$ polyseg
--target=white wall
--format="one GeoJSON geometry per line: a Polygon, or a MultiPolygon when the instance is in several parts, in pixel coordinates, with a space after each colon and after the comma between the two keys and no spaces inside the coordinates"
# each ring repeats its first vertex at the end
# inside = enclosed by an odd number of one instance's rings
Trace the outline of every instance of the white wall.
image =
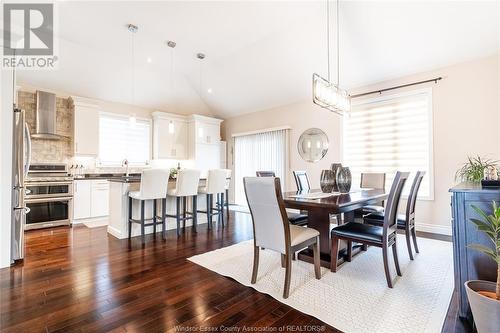
{"type": "Polygon", "coordinates": [[[12,71],[0,70],[0,90],[1,94],[0,115],[0,203],[0,268],[7,267],[10,265],[11,240],[11,199],[12,177],[12,148],[13,104],[12,88],[13,82],[12,71]]]}

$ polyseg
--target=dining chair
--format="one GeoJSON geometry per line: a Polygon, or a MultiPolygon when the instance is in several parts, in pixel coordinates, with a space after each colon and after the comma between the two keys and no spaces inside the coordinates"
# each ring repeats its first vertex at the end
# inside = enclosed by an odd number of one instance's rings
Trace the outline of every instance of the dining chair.
{"type": "Polygon", "coordinates": [[[297,191],[306,191],[310,190],[310,184],[306,171],[293,171],[294,177],[296,183],[297,189],[297,191]]]}
{"type": "Polygon", "coordinates": [[[386,212],[382,226],[377,226],[354,222],[349,222],[333,228],[331,232],[331,243],[332,247],[331,254],[331,271],[336,273],[338,259],[339,245],[339,241],[343,240],[347,241],[347,257],[346,259],[349,263],[352,259],[352,243],[354,242],[366,245],[370,245],[382,248],[384,268],[387,282],[389,288],[393,288],[393,282],[390,273],[388,259],[388,251],[391,246],[392,249],[397,275],[402,276],[399,264],[397,252],[397,212],[402,191],[409,174],[408,172],[401,172],[397,171],[387,201],[386,212]]]}
{"type": "MultiPolygon", "coordinates": [[[[419,253],[417,242],[415,226],[415,209],[418,193],[422,180],[425,175],[425,171],[417,171],[413,181],[407,201],[406,210],[405,214],[397,214],[397,228],[405,231],[406,241],[410,260],[414,260],[411,244],[411,239],[412,237],[416,253],[419,253]]],[[[383,225],[385,212],[375,212],[367,215],[363,218],[364,223],[375,225],[383,225]]]]}
{"type": "Polygon", "coordinates": [[[168,214],[166,216],[171,218],[175,218],[177,223],[177,235],[180,236],[180,222],[183,221],[183,229],[185,229],[186,224],[186,220],[193,220],[193,229],[196,233],[197,223],[197,198],[200,175],[200,171],[192,169],[180,169],[177,174],[176,184],[175,188],[168,188],[167,195],[176,198],[176,215],[168,214]],[[187,199],[192,197],[192,212],[187,212],[187,199]],[[182,200],[182,213],[181,210],[181,198],[182,200]]]}
{"type": "MultiPolygon", "coordinates": [[[[287,215],[290,222],[291,223],[295,225],[299,225],[303,226],[307,225],[307,219],[308,217],[307,212],[302,212],[298,213],[294,212],[291,212],[287,210],[287,215]]],[[[257,177],[275,177],[275,173],[272,171],[257,171],[256,174],[257,177]]]]}
{"type": "Polygon", "coordinates": [[[157,222],[157,200],[161,200],[162,204],[162,210],[161,221],[164,240],[166,237],[166,197],[169,178],[169,171],[165,169],[148,169],[142,171],[139,191],[133,191],[129,192],[128,223],[128,239],[131,240],[132,230],[132,223],[137,223],[141,225],[141,241],[143,245],[145,242],[145,227],[149,226],[153,226],[153,232],[156,236],[156,225],[160,223],[157,222]],[[153,201],[153,213],[151,219],[145,219],[145,201],[153,201]],[[140,203],[140,219],[133,219],[133,200],[138,200],[140,203]],[[153,221],[150,223],[146,223],[146,221],[153,221]]]}
{"type": "Polygon", "coordinates": [[[205,186],[198,189],[198,194],[206,194],[206,211],[199,210],[198,212],[205,213],[207,217],[208,229],[212,229],[212,217],[216,215],[221,223],[222,228],[224,228],[224,195],[226,188],[227,171],[224,169],[212,169],[214,170],[209,170],[205,186]],[[215,208],[213,201],[215,194],[216,196],[216,203],[215,208]]]}
{"type": "Polygon", "coordinates": [[[313,246],[314,266],[316,280],[321,278],[320,268],[319,245],[319,232],[314,229],[291,224],[288,220],[282,195],[280,182],[279,178],[273,177],[244,177],[244,188],[252,219],[254,238],[254,256],[251,283],[255,284],[257,280],[260,248],[264,248],[269,250],[273,250],[281,254],[281,264],[285,269],[285,280],[284,285],[283,298],[288,298],[289,294],[290,286],[292,263],[292,254],[309,246],[313,246]]]}
{"type": "MultiPolygon", "coordinates": [[[[385,190],[386,173],[361,173],[361,177],[360,188],[362,189],[371,188],[376,189],[385,190]]],[[[381,205],[367,205],[362,208],[362,215],[368,214],[374,212],[384,212],[383,202],[381,205]]]]}

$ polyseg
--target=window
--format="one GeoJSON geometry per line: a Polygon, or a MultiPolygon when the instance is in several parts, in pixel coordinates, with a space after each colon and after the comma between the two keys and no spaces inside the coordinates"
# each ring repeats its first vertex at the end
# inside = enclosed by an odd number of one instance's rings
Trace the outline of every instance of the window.
{"type": "Polygon", "coordinates": [[[235,202],[240,205],[247,205],[246,197],[244,191],[243,178],[248,176],[252,177],[256,177],[256,171],[274,171],[276,176],[280,178],[282,188],[286,188],[285,185],[288,166],[288,129],[281,129],[279,130],[273,130],[254,134],[244,135],[234,135],[234,156],[235,160],[234,164],[235,170],[235,202]]]}
{"type": "Polygon", "coordinates": [[[360,173],[365,172],[386,172],[386,190],[390,189],[396,171],[411,171],[409,185],[405,186],[403,195],[408,195],[414,174],[418,169],[426,172],[419,191],[419,199],[433,199],[432,150],[432,93],[430,89],[425,89],[401,94],[382,97],[362,101],[352,105],[352,112],[350,117],[345,116],[344,125],[344,164],[351,168],[354,185],[360,184],[360,173]]]}
{"type": "Polygon", "coordinates": [[[99,157],[101,165],[106,166],[114,166],[121,165],[123,160],[127,159],[130,165],[145,165],[150,158],[151,146],[151,124],[150,120],[136,119],[135,121],[127,116],[118,115],[106,113],[99,114],[99,157]]]}

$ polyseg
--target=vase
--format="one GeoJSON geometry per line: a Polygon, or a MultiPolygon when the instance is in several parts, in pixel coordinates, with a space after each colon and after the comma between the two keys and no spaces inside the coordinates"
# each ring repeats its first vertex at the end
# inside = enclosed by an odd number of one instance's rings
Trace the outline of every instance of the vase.
{"type": "Polygon", "coordinates": [[[337,185],[336,178],[337,170],[342,167],[342,164],[340,163],[332,163],[331,165],[331,169],[334,173],[335,183],[332,191],[334,192],[338,192],[339,190],[337,185]]]}
{"type": "Polygon", "coordinates": [[[322,170],[321,176],[320,179],[320,185],[322,192],[327,193],[331,193],[333,190],[335,186],[336,182],[336,175],[334,171],[330,170],[322,170]]]}
{"type": "Polygon", "coordinates": [[[336,176],[336,182],[339,192],[344,193],[348,193],[350,190],[352,182],[352,178],[350,170],[348,167],[340,167],[337,169],[336,176]]]}

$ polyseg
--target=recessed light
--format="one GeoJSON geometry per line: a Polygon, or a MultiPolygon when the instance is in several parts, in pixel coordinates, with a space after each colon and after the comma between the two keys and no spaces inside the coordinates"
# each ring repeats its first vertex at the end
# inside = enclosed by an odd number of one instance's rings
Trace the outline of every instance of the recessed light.
{"type": "Polygon", "coordinates": [[[213,91],[212,88],[208,88],[207,91],[209,94],[212,94],[213,91]]]}
{"type": "Polygon", "coordinates": [[[148,57],[147,60],[148,63],[152,63],[152,58],[150,57],[148,57]]]}

